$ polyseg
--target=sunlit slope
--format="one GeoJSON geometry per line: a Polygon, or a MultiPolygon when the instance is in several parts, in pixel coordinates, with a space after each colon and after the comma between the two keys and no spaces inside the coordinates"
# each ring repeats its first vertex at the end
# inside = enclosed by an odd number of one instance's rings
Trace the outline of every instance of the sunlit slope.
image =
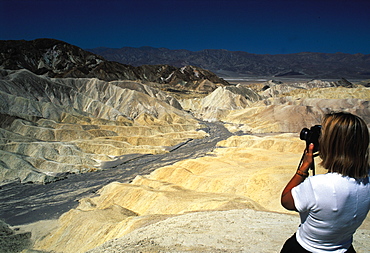
{"type": "Polygon", "coordinates": [[[177,215],[195,211],[245,209],[285,212],[279,202],[279,196],[282,189],[296,167],[305,144],[301,140],[290,134],[265,137],[245,136],[233,137],[219,143],[220,147],[205,157],[177,162],[176,164],[158,169],[149,175],[137,176],[131,184],[112,183],[99,190],[99,197],[82,199],[78,207],[64,214],[59,220],[59,227],[50,235],[36,244],[36,249],[53,250],[57,252],[83,252],[99,245],[108,240],[122,236],[136,228],[159,219],[164,219],[169,215],[177,215]]]}
{"type": "MultiPolygon", "coordinates": [[[[207,222],[214,217],[220,218],[211,221],[221,237],[214,235],[223,246],[219,245],[215,248],[225,248],[239,252],[243,246],[253,250],[249,242],[237,237],[242,231],[232,227],[235,223],[244,229],[245,237],[255,241],[264,252],[274,252],[272,248],[281,246],[285,239],[293,233],[300,220],[296,215],[295,220],[280,206],[280,195],[287,182],[295,172],[302,154],[305,144],[292,133],[261,137],[251,136],[235,136],[219,143],[219,147],[205,157],[182,161],[170,166],[160,168],[148,175],[138,176],[130,184],[112,183],[99,190],[97,197],[81,199],[78,207],[64,214],[59,220],[59,226],[47,236],[36,243],[35,249],[59,252],[83,252],[115,238],[123,238],[108,243],[97,252],[103,252],[104,247],[111,249],[117,247],[134,247],[133,242],[143,243],[143,247],[154,247],[151,241],[158,243],[164,247],[174,247],[174,250],[181,250],[188,242],[193,252],[204,250],[199,240],[207,240],[212,231],[207,229],[207,222]],[[209,211],[225,211],[241,209],[231,221],[227,213],[213,213],[209,211]],[[267,245],[261,245],[257,239],[269,238],[267,245]],[[206,211],[210,214],[200,213],[196,216],[190,216],[186,213],[206,211]],[[228,233],[234,243],[229,242],[223,230],[230,229],[228,233]],[[183,242],[176,246],[176,239],[183,242]],[[193,243],[199,247],[192,248],[193,243]],[[169,242],[170,238],[175,242],[169,242]]],[[[366,236],[359,235],[357,248],[366,249],[366,236]]],[[[316,174],[325,173],[324,169],[317,165],[316,174]]],[[[362,227],[361,233],[367,233],[369,227],[362,227]]],[[[208,245],[208,249],[216,245],[208,245]]],[[[318,157],[315,163],[320,163],[318,157]]]]}
{"type": "Polygon", "coordinates": [[[274,133],[283,132],[287,133],[298,132],[304,127],[308,127],[320,123],[323,114],[335,111],[347,111],[358,115],[365,119],[366,122],[370,122],[370,111],[369,107],[370,95],[370,88],[359,85],[348,87],[339,86],[336,82],[324,82],[316,80],[307,83],[287,84],[282,83],[276,84],[270,81],[264,84],[252,85],[245,87],[238,85],[234,87],[232,94],[230,87],[220,87],[211,94],[202,99],[188,99],[180,101],[184,108],[190,110],[199,118],[210,121],[221,121],[226,123],[229,129],[234,132],[241,131],[247,133],[274,133]]]}

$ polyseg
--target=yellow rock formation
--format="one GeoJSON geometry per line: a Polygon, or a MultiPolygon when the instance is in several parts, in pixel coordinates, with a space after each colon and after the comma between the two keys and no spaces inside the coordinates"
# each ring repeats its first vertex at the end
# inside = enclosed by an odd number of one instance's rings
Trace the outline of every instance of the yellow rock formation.
{"type": "Polygon", "coordinates": [[[41,250],[52,250],[56,252],[84,252],[101,244],[108,240],[120,237],[151,220],[165,219],[169,215],[178,215],[188,212],[210,210],[251,209],[279,212],[287,212],[281,207],[279,198],[281,191],[297,167],[305,144],[293,134],[284,134],[263,137],[249,136],[235,136],[219,143],[219,147],[207,156],[201,158],[182,161],[175,164],[158,169],[149,175],[137,176],[131,184],[117,183],[111,183],[100,190],[98,197],[82,199],[78,207],[64,214],[59,220],[59,227],[48,236],[36,243],[35,248],[41,250]]]}

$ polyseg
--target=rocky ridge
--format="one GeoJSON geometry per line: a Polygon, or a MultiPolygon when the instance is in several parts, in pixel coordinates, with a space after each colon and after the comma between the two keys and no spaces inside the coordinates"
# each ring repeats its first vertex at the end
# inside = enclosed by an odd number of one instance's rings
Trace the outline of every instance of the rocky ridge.
{"type": "Polygon", "coordinates": [[[206,80],[210,82],[215,86],[220,85],[229,85],[226,81],[207,70],[192,66],[183,66],[179,68],[163,64],[137,66],[137,67],[112,61],[107,61],[102,57],[65,42],[52,39],[38,39],[31,41],[25,41],[21,40],[15,41],[0,41],[0,68],[15,70],[22,69],[27,69],[35,74],[53,77],[96,78],[107,81],[118,80],[139,80],[164,84],[186,86],[187,90],[190,90],[206,80]]]}

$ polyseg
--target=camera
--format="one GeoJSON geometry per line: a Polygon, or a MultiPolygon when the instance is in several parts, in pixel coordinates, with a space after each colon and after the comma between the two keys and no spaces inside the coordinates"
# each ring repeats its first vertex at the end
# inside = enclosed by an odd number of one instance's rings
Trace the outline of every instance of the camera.
{"type": "Polygon", "coordinates": [[[308,147],[309,144],[312,143],[314,144],[314,148],[313,152],[315,153],[315,152],[319,151],[319,138],[321,134],[321,125],[314,125],[316,126],[312,126],[309,130],[308,128],[303,128],[300,133],[300,139],[306,141],[306,146],[308,147]]]}

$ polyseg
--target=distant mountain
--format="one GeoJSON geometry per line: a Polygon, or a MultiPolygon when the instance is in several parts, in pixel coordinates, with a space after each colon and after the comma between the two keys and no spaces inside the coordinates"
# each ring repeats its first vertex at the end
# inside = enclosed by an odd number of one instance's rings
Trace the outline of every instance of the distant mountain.
{"type": "Polygon", "coordinates": [[[49,39],[37,39],[32,41],[17,40],[15,41],[0,41],[0,68],[13,70],[26,69],[39,75],[45,75],[51,77],[72,77],[81,78],[85,77],[92,78],[96,78],[107,81],[118,80],[138,80],[175,85],[179,84],[182,85],[187,84],[192,85],[207,81],[216,84],[229,85],[226,81],[207,70],[196,67],[188,66],[180,68],[164,64],[158,65],[151,65],[133,66],[112,61],[108,61],[101,56],[95,54],[84,50],[78,47],[59,40],[49,39]]]}
{"type": "Polygon", "coordinates": [[[86,49],[89,51],[102,56],[106,59],[135,66],[139,66],[145,64],[166,64],[178,67],[189,65],[195,66],[209,70],[223,77],[252,76],[273,76],[323,78],[332,78],[336,79],[345,78],[356,78],[365,79],[370,78],[370,55],[337,53],[332,54],[326,53],[313,53],[307,52],[291,54],[269,55],[260,55],[239,51],[231,51],[220,49],[208,49],[196,52],[185,50],[172,50],[164,48],[140,47],[141,48],[124,47],[119,49],[107,48],[86,49]]]}

